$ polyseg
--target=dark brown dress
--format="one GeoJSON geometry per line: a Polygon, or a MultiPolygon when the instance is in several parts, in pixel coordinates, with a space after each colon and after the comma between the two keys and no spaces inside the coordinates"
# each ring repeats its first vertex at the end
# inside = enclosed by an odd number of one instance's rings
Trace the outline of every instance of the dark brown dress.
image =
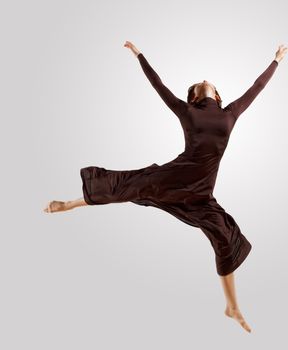
{"type": "Polygon", "coordinates": [[[90,205],[127,202],[129,201],[139,205],[151,206],[164,210],[189,225],[200,228],[210,241],[215,253],[216,270],[219,275],[227,275],[239,267],[246,258],[252,247],[231,215],[220,206],[213,195],[213,191],[220,162],[227,145],[230,134],[239,115],[244,112],[271,78],[278,65],[277,61],[273,60],[268,67],[242,96],[222,109],[213,98],[206,97],[197,104],[192,105],[176,97],[162,82],[160,78],[150,65],[142,53],[137,56],[145,74],[152,85],[166,104],[178,117],[184,132],[185,140],[185,150],[173,160],[162,165],[155,164],[135,170],[112,170],[96,166],[90,166],[80,169],[83,187],[84,200],[90,205]]]}

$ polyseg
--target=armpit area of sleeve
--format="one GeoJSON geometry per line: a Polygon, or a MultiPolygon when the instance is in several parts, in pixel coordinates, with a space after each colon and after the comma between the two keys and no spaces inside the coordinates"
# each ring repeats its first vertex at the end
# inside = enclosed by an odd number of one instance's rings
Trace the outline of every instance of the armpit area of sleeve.
{"type": "Polygon", "coordinates": [[[231,114],[231,115],[235,120],[235,122],[238,118],[238,115],[237,118],[233,111],[233,108],[229,108],[225,107],[225,109],[227,112],[227,113],[231,114]]]}

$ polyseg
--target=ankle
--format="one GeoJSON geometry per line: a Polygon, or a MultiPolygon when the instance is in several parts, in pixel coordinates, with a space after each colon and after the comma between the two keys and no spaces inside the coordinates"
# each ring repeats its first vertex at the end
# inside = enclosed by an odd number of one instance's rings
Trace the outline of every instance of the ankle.
{"type": "Polygon", "coordinates": [[[227,308],[231,310],[239,310],[239,306],[236,304],[227,304],[227,308]]]}
{"type": "Polygon", "coordinates": [[[65,204],[66,209],[71,209],[75,208],[74,202],[72,201],[66,201],[65,204]]]}

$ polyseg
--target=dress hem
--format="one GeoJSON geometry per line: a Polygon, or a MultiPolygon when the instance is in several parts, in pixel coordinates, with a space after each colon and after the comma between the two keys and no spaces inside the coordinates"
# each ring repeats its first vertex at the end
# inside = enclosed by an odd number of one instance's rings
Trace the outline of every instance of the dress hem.
{"type": "Polygon", "coordinates": [[[84,201],[89,205],[93,205],[95,204],[90,198],[87,189],[87,183],[88,179],[84,177],[84,168],[80,169],[80,174],[82,181],[82,189],[84,201]]]}
{"type": "Polygon", "coordinates": [[[220,270],[217,271],[218,275],[223,276],[230,274],[236,270],[237,268],[241,266],[248,256],[252,248],[252,246],[250,242],[245,238],[244,241],[244,247],[242,253],[238,259],[237,258],[236,263],[231,265],[226,269],[222,269],[222,273],[220,270]],[[225,270],[225,272],[223,271],[225,270]]]}

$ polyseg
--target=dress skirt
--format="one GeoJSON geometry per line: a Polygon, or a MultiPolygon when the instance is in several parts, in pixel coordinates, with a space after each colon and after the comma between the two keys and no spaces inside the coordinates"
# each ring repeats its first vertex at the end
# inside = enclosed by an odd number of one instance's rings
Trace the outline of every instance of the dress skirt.
{"type": "Polygon", "coordinates": [[[250,243],[242,233],[234,218],[221,207],[212,193],[205,194],[192,190],[188,183],[189,179],[185,182],[185,176],[179,177],[179,166],[171,166],[172,163],[165,167],[154,163],[151,165],[143,168],[132,170],[110,170],[103,167],[91,166],[80,169],[80,173],[82,180],[82,189],[85,202],[89,205],[129,202],[144,206],[151,206],[165,211],[169,213],[186,224],[199,228],[206,236],[210,242],[215,254],[215,264],[218,275],[223,276],[233,272],[241,265],[248,255],[252,247],[250,243]]]}

